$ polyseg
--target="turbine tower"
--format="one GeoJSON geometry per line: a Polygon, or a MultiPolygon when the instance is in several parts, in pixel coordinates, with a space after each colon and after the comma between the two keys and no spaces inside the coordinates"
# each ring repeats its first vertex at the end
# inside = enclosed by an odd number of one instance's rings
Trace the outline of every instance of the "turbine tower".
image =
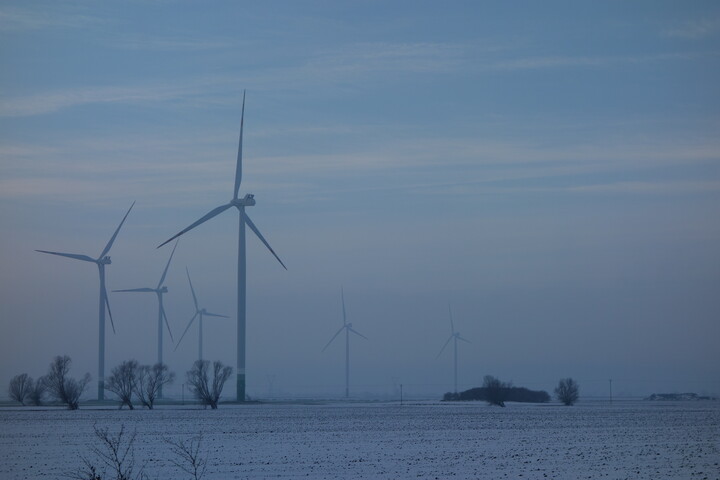
{"type": "Polygon", "coordinates": [[[470,341],[462,337],[459,332],[455,332],[452,316],[452,312],[450,306],[448,304],[451,329],[451,334],[443,346],[436,358],[439,358],[442,353],[452,339],[454,342],[454,393],[457,393],[457,351],[458,340],[466,342],[471,343],[470,341]]]}
{"type": "MultiPolygon", "coordinates": [[[[155,293],[158,301],[158,312],[157,335],[158,340],[157,355],[157,363],[163,364],[163,318],[170,337],[174,341],[164,308],[163,301],[163,295],[168,292],[168,288],[163,284],[165,279],[178,242],[176,241],[160,280],[155,288],[149,288],[151,287],[129,289],[113,290],[115,292],[138,292],[155,293]]],[[[158,393],[158,397],[162,399],[162,385],[158,393]]]]}
{"type": "Polygon", "coordinates": [[[203,345],[203,316],[213,317],[230,318],[227,316],[208,312],[205,308],[200,309],[193,287],[187,267],[186,269],[187,275],[195,307],[195,313],[189,322],[186,328],[176,346],[175,349],[176,350],[195,319],[198,318],[199,322],[199,336],[198,359],[201,360],[203,359],[202,349],[203,345]]]}
{"type": "Polygon", "coordinates": [[[104,400],[104,374],[105,352],[105,314],[106,308],[110,319],[113,332],[115,332],[114,323],[112,319],[107,292],[105,284],[105,270],[106,266],[111,264],[111,258],[108,254],[122,226],[135,203],[134,201],[98,258],[96,259],[86,255],[73,254],[41,250],[35,250],[42,253],[61,256],[84,261],[94,263],[98,266],[100,282],[99,297],[99,330],[98,387],[98,400],[104,400]]]}
{"type": "Polygon", "coordinates": [[[341,288],[342,309],[343,317],[343,325],[329,341],[322,350],[324,352],[337,336],[345,329],[345,344],[346,348],[345,363],[345,397],[349,398],[349,361],[350,363],[349,354],[349,340],[351,332],[367,340],[367,338],[352,328],[352,323],[348,323],[346,319],[346,312],[344,300],[344,293],[341,288]]]}
{"type": "Polygon", "coordinates": [[[247,194],[242,198],[238,197],[242,174],[242,148],[245,96],[243,92],[243,100],[234,190],[233,197],[231,201],[214,209],[175,235],[158,246],[158,248],[232,207],[236,207],[239,213],[238,259],[237,290],[237,375],[236,382],[237,402],[245,402],[246,394],[246,371],[245,367],[246,361],[246,253],[245,226],[247,225],[287,271],[286,267],[259,231],[245,211],[245,207],[250,207],[256,204],[253,194],[247,194]]]}

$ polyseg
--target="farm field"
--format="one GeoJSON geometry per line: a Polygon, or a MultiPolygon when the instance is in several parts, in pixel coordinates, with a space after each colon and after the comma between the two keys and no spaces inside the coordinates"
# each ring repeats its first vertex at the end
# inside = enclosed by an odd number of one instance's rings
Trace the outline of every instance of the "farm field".
{"type": "Polygon", "coordinates": [[[134,451],[136,468],[143,465],[148,478],[191,478],[175,467],[167,439],[181,440],[202,432],[202,449],[209,461],[204,479],[287,478],[331,479],[335,478],[596,479],[720,479],[720,402],[657,402],[623,401],[614,403],[582,402],[572,407],[543,404],[510,404],[504,409],[477,403],[420,402],[402,406],[386,403],[354,403],[223,405],[215,411],[194,407],[164,406],[152,411],[85,408],[80,410],[5,408],[0,411],[0,478],[8,480],[47,478],[58,479],[81,468],[81,455],[93,460],[89,447],[97,443],[92,426],[137,431],[134,451]]]}

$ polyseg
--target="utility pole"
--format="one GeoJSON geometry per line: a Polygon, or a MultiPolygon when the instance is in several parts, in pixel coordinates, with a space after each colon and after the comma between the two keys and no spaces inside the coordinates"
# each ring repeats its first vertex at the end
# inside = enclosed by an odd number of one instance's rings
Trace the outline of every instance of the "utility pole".
{"type": "Polygon", "coordinates": [[[400,384],[400,406],[404,405],[403,404],[403,386],[404,385],[400,384]]]}
{"type": "Polygon", "coordinates": [[[611,405],[613,400],[612,389],[612,379],[609,379],[610,397],[610,403],[611,405]]]}

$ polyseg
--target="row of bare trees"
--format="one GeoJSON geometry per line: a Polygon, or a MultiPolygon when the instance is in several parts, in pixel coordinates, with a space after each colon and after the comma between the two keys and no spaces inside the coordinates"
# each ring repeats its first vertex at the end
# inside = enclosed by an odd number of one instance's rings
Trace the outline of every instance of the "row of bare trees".
{"type": "Polygon", "coordinates": [[[80,399],[91,379],[90,375],[86,373],[80,380],[68,376],[72,362],[69,356],[56,356],[51,363],[47,374],[35,380],[25,373],[16,376],[11,379],[8,392],[11,399],[25,405],[27,401],[34,405],[41,405],[46,397],[64,404],[73,410],[78,408],[80,399]]]}
{"type": "MultiPolygon", "coordinates": [[[[11,399],[25,405],[29,402],[34,405],[40,405],[46,397],[66,405],[73,410],[78,408],[80,399],[91,379],[88,373],[79,380],[69,376],[71,361],[69,356],[57,356],[52,362],[46,375],[34,381],[26,372],[11,378],[8,392],[11,399]]],[[[133,400],[134,396],[145,407],[152,409],[164,385],[172,383],[176,377],[165,364],[141,365],[135,360],[127,360],[112,369],[111,374],[106,380],[105,389],[115,394],[120,401],[119,408],[127,405],[129,409],[134,409],[133,400]]],[[[217,361],[213,362],[197,360],[186,376],[190,391],[201,404],[216,409],[225,383],[232,374],[232,368],[217,361]]]]}
{"type": "MultiPolygon", "coordinates": [[[[512,382],[504,382],[491,375],[485,375],[482,387],[471,389],[464,392],[455,393],[449,392],[444,395],[443,400],[447,401],[470,400],[485,400],[491,405],[504,407],[506,401],[534,402],[546,402],[550,400],[550,396],[545,391],[532,391],[525,388],[513,387],[512,382]]],[[[579,386],[576,381],[571,378],[565,378],[560,380],[554,391],[558,400],[568,406],[573,405],[579,399],[579,386]]]]}

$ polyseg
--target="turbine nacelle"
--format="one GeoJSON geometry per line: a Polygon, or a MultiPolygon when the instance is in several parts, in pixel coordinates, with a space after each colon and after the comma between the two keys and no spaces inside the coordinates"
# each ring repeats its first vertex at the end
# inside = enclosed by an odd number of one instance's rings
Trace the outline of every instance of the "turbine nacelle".
{"type": "Polygon", "coordinates": [[[257,203],[254,199],[254,195],[252,194],[247,194],[241,199],[232,199],[231,204],[237,207],[253,206],[257,203]]]}
{"type": "Polygon", "coordinates": [[[158,289],[158,293],[159,293],[163,294],[168,292],[168,288],[165,286],[161,287],[163,288],[158,289]]]}
{"type": "Polygon", "coordinates": [[[98,265],[99,264],[108,265],[112,263],[111,261],[111,257],[109,256],[105,256],[97,260],[98,265]]]}

